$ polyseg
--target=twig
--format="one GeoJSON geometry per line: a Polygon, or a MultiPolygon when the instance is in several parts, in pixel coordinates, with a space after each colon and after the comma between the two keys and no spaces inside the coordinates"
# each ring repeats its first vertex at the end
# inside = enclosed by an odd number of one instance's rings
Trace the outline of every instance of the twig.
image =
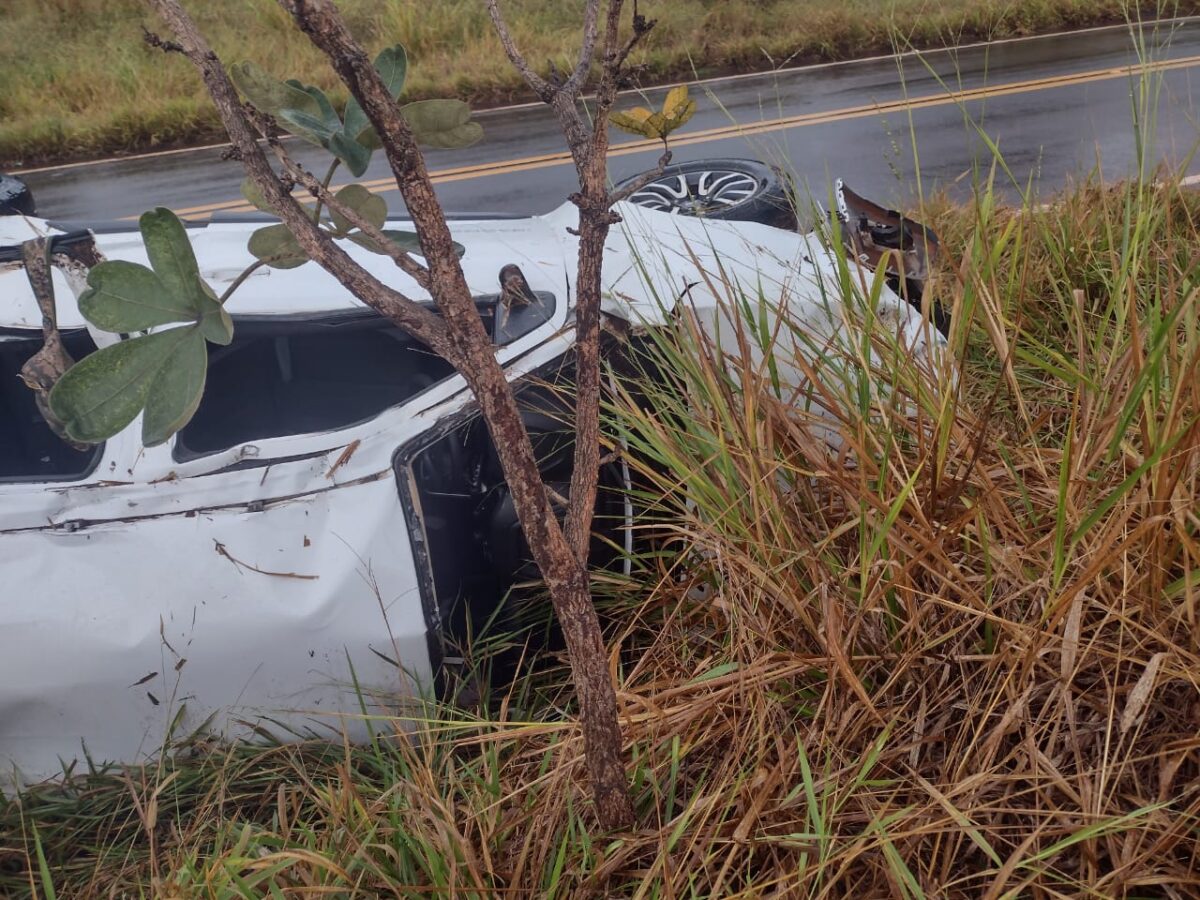
{"type": "Polygon", "coordinates": [[[280,572],[265,570],[235,558],[220,541],[214,539],[215,551],[221,556],[229,560],[239,570],[244,568],[257,573],[272,577],[277,577],[301,580],[319,580],[319,575],[300,574],[292,572],[280,572]]]}
{"type": "Polygon", "coordinates": [[[150,31],[143,24],[142,28],[143,36],[143,41],[149,46],[161,50],[165,53],[184,53],[184,48],[177,42],[165,40],[155,33],[150,31]]]}
{"type": "Polygon", "coordinates": [[[642,174],[633,181],[619,190],[612,192],[607,199],[610,205],[625,201],[632,195],[660,176],[672,159],[672,152],[665,148],[663,153],[659,159],[655,169],[642,174]]]}
{"type": "Polygon", "coordinates": [[[598,19],[599,3],[588,3],[585,8],[583,34],[578,62],[574,71],[562,86],[561,91],[573,95],[581,92],[590,71],[598,37],[598,19]]]}
{"type": "MultiPolygon", "coordinates": [[[[326,174],[320,183],[323,189],[328,190],[330,184],[335,173],[341,162],[340,158],[335,157],[327,170],[326,174]]],[[[322,198],[318,197],[314,215],[314,220],[319,221],[323,202],[322,198]]]]}
{"type": "Polygon", "coordinates": [[[223,305],[235,291],[248,277],[265,264],[262,260],[257,260],[242,271],[229,285],[219,298],[218,302],[223,305]]]}
{"type": "MultiPolygon", "coordinates": [[[[534,71],[517,47],[510,31],[500,11],[497,0],[486,0],[487,9],[505,52],[511,63],[538,97],[544,102],[549,103],[557,89],[534,71]]],[[[596,3],[589,2],[588,6],[594,26],[596,3]]],[[[593,33],[593,46],[595,38],[593,33]]]]}
{"type": "Polygon", "coordinates": [[[633,0],[633,14],[632,19],[633,33],[618,53],[616,61],[618,67],[622,67],[630,54],[637,45],[653,28],[658,20],[647,19],[639,13],[637,0],[633,0]]]}

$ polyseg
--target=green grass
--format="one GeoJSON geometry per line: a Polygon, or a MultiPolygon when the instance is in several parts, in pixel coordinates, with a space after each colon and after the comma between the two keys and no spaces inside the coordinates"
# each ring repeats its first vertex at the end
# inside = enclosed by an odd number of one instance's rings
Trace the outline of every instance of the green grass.
{"type": "MultiPolygon", "coordinates": [[[[0,15],[0,166],[17,166],[219,140],[222,136],[214,113],[191,67],[180,58],[166,58],[142,44],[142,27],[162,29],[139,0],[5,0],[0,15]]],[[[1124,20],[1125,0],[780,0],[646,0],[641,9],[659,21],[647,42],[635,55],[643,85],[670,78],[770,68],[891,51],[895,44],[934,47],[1124,20]]],[[[458,96],[480,105],[528,98],[494,36],[480,0],[346,0],[341,5],[358,37],[373,48],[401,40],[412,52],[408,97],[458,96]]],[[[253,57],[282,77],[295,76],[329,89],[336,86],[328,68],[272,0],[195,0],[187,4],[216,49],[228,62],[253,57]]],[[[578,40],[574,5],[557,0],[511,0],[505,5],[520,44],[534,62],[568,64],[578,40]]],[[[1177,7],[1182,15],[1200,9],[1196,0],[1184,0],[1177,7]]]]}

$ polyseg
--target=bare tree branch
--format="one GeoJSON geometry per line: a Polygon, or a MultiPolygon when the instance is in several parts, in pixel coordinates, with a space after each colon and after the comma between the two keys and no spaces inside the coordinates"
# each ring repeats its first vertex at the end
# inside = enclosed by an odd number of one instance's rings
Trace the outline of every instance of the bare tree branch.
{"type": "Polygon", "coordinates": [[[596,493],[599,462],[599,417],[600,373],[599,350],[602,255],[609,227],[620,219],[611,212],[612,204],[634,193],[660,173],[670,161],[670,150],[665,151],[656,170],[642,177],[637,183],[610,196],[607,189],[608,116],[617,100],[625,59],[655,24],[645,19],[633,3],[632,35],[622,43],[620,36],[620,22],[625,0],[608,0],[605,13],[602,70],[595,100],[594,123],[589,123],[580,109],[581,91],[595,53],[601,0],[589,0],[585,7],[582,45],[578,64],[572,76],[556,87],[539,78],[518,49],[499,9],[498,0],[487,0],[487,7],[507,55],[537,95],[552,108],[567,140],[582,188],[570,198],[580,210],[578,264],[576,303],[576,439],[566,532],[568,542],[578,558],[586,562],[596,493]]]}
{"type": "Polygon", "coordinates": [[[332,0],[278,0],[298,26],[325,55],[382,139],[383,148],[417,233],[426,267],[398,248],[387,255],[431,294],[441,318],[373,278],[334,243],[290,193],[295,182],[390,251],[379,229],[337,201],[326,186],[288,156],[278,141],[268,138],[285,170],[276,176],[256,138],[251,121],[216,55],[208,48],[177,0],[147,0],[168,21],[182,51],[199,70],[229,132],[236,155],[303,250],[359,297],[431,347],[462,375],[475,396],[491,434],[521,526],[551,595],[566,641],[580,708],[585,752],[599,819],[606,828],[630,825],[634,816],[623,765],[616,700],[603,638],[590,591],[588,548],[599,474],[600,318],[603,252],[609,227],[617,221],[607,186],[608,117],[622,82],[622,66],[632,48],[650,27],[634,8],[633,37],[622,43],[619,26],[624,0],[586,0],[578,62],[569,76],[551,83],[536,74],[519,52],[494,0],[485,0],[508,56],[533,90],[554,110],[572,154],[581,188],[571,199],[579,209],[579,250],[576,286],[576,409],[574,469],[567,498],[552,498],[538,471],[538,463],[515,396],[475,306],[421,151],[399,107],[361,46],[351,37],[332,0]],[[606,9],[601,74],[595,102],[594,127],[580,106],[581,93],[596,55],[601,8],[606,9]],[[551,499],[566,499],[566,526],[559,526],[551,499]]]}
{"type": "Polygon", "coordinates": [[[460,361],[469,350],[477,355],[479,347],[488,347],[488,368],[502,378],[489,337],[478,314],[454,250],[454,244],[422,154],[400,108],[362,47],[353,39],[331,0],[278,0],[297,25],[326,56],[382,138],[383,149],[412,219],[429,269],[432,296],[446,322],[460,361]]]}
{"type": "MultiPolygon", "coordinates": [[[[567,542],[576,556],[586,564],[598,485],[600,445],[599,410],[601,386],[600,343],[603,256],[609,228],[617,220],[610,210],[607,187],[608,117],[616,98],[620,64],[615,58],[623,0],[609,0],[607,7],[602,70],[596,100],[595,120],[588,139],[572,149],[582,189],[576,202],[580,210],[576,310],[577,347],[576,356],[576,439],[569,495],[572,501],[565,524],[567,542]]],[[[567,134],[573,126],[583,129],[576,96],[569,103],[561,102],[554,107],[567,134]]],[[[593,0],[592,4],[598,9],[601,0],[593,0]]]]}
{"type": "Polygon", "coordinates": [[[624,187],[609,194],[608,201],[610,205],[625,201],[635,193],[660,176],[672,159],[672,152],[666,148],[658,161],[655,168],[640,175],[624,187]]]}
{"type": "Polygon", "coordinates": [[[223,123],[247,173],[308,256],[337,278],[349,291],[441,355],[456,353],[446,325],[436,315],[404,295],[385,285],[360,266],[315,223],[274,172],[258,142],[238,96],[221,63],[177,0],[148,0],[152,7],[161,15],[177,38],[180,50],[198,70],[216,106],[223,123]]]}
{"type": "Polygon", "coordinates": [[[631,36],[623,43],[620,38],[620,20],[625,0],[607,0],[601,72],[591,122],[581,112],[581,92],[595,53],[596,33],[602,0],[588,0],[584,12],[584,32],[579,62],[571,77],[554,86],[536,75],[517,47],[498,7],[498,0],[487,0],[487,7],[509,59],[538,96],[552,108],[565,136],[580,181],[580,191],[570,197],[579,209],[578,244],[578,264],[576,284],[575,446],[565,529],[566,542],[581,566],[586,566],[598,484],[600,444],[599,407],[601,386],[600,341],[603,255],[610,226],[621,220],[610,211],[613,203],[628,196],[661,173],[670,160],[670,151],[665,151],[656,169],[629,188],[610,195],[607,188],[608,119],[623,80],[623,65],[634,48],[655,24],[642,17],[634,0],[631,36]]]}
{"type": "MultiPolygon", "coordinates": [[[[511,63],[538,97],[548,104],[555,91],[554,87],[535,72],[518,49],[498,6],[498,0],[486,0],[486,6],[504,50],[511,63]]],[[[594,34],[595,8],[598,4],[589,0],[586,15],[590,15],[593,23],[593,44],[595,38],[594,34]]],[[[588,57],[590,63],[590,53],[588,57]]]]}
{"type": "MultiPolygon", "coordinates": [[[[590,71],[598,36],[598,21],[599,3],[590,3],[586,6],[584,14],[583,34],[579,56],[579,60],[574,71],[561,88],[562,92],[569,94],[576,94],[581,92],[590,71]]],[[[491,4],[495,6],[495,0],[490,0],[491,4]]]]}
{"type": "Polygon", "coordinates": [[[656,25],[656,20],[649,20],[640,14],[637,0],[633,0],[632,33],[616,55],[615,63],[618,71],[623,66],[631,52],[652,29],[656,25]]]}

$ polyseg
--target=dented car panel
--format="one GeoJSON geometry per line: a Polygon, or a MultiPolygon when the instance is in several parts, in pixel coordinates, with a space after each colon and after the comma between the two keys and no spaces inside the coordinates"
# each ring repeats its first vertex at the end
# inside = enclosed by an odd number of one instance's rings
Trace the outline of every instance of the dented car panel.
{"type": "MultiPolygon", "coordinates": [[[[75,529],[28,530],[2,535],[0,562],[12,583],[37,592],[38,602],[30,608],[6,603],[3,621],[6,677],[0,709],[0,748],[26,779],[52,776],[55,758],[72,759],[85,750],[95,760],[137,761],[157,751],[170,737],[181,738],[200,728],[225,738],[260,729],[329,735],[337,727],[361,736],[364,723],[342,716],[356,710],[345,702],[356,676],[365,685],[407,690],[397,666],[406,666],[414,680],[427,682],[430,674],[426,631],[403,523],[392,486],[380,477],[266,503],[262,509],[220,508],[96,521],[75,529]]],[[[368,692],[365,703],[376,706],[376,696],[368,692]]]]}
{"type": "MultiPolygon", "coordinates": [[[[197,733],[225,739],[269,732],[277,737],[341,733],[364,737],[367,713],[393,713],[433,686],[449,598],[428,551],[434,530],[464,527],[453,508],[424,509],[421,497],[437,497],[438,466],[466,464],[428,455],[450,446],[431,439],[475,415],[465,383],[370,315],[322,269],[311,263],[292,270],[259,270],[227,304],[236,324],[234,345],[210,350],[209,386],[195,419],[168,444],[145,449],[137,420],[72,470],[38,474],[54,461],[36,445],[4,452],[31,471],[0,473],[0,567],[7,589],[0,605],[0,762],[24,783],[52,777],[75,760],[142,762],[173,741],[197,733]],[[415,447],[430,447],[419,465],[412,464],[415,447]]],[[[829,304],[837,266],[814,238],[752,223],[688,219],[622,204],[606,250],[604,311],[641,328],[664,324],[681,299],[719,330],[733,326],[710,285],[718,269],[751,292],[782,296],[821,340],[837,339],[841,313],[829,304]]],[[[569,204],[543,217],[452,222],[469,286],[480,297],[496,293],[498,270],[516,262],[543,303],[521,329],[497,336],[498,356],[514,382],[566,358],[575,341],[570,303],[577,212],[569,204]]],[[[217,221],[191,234],[202,274],[219,294],[251,260],[245,246],[251,224],[217,221]]],[[[41,324],[36,299],[18,266],[0,262],[0,342],[29,341],[41,324]]],[[[74,303],[80,280],[55,269],[59,327],[100,347],[119,338],[90,329],[74,303]]],[[[926,354],[939,343],[910,306],[887,290],[880,311],[915,353],[926,354]]],[[[378,277],[418,299],[427,296],[386,258],[350,248],[352,255],[378,277]]],[[[10,246],[54,229],[38,219],[0,217],[0,246],[10,246]]],[[[146,261],[137,234],[100,234],[95,241],[107,258],[146,261]]],[[[0,402],[28,411],[9,385],[0,402]]]]}

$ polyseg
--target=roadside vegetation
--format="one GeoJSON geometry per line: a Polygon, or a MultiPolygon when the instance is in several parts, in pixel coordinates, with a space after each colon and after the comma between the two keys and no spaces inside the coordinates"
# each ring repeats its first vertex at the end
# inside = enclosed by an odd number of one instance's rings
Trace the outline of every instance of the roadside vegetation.
{"type": "MultiPolygon", "coordinates": [[[[639,825],[601,838],[592,819],[567,670],[556,657],[524,661],[512,686],[453,707],[426,707],[402,722],[379,720],[374,744],[223,748],[196,743],[193,756],[147,769],[80,775],[67,787],[42,787],[0,806],[0,895],[78,897],[145,892],[164,897],[400,896],[507,889],[547,896],[1182,897],[1200,894],[1200,576],[1200,258],[1200,198],[1167,173],[1118,185],[1091,178],[1042,207],[1001,204],[985,172],[970,205],[931,199],[919,213],[943,235],[943,255],[930,292],[954,314],[950,351],[961,370],[920,373],[865,320],[849,321],[850,345],[877,351],[873,378],[853,360],[828,359],[816,399],[836,417],[841,452],[814,437],[797,398],[781,394],[771,373],[795,335],[748,326],[739,344],[713,348],[683,321],[647,354],[668,380],[638,400],[618,392],[607,409],[610,431],[641,459],[638,495],[655,537],[629,576],[599,575],[639,825]]],[[[493,634],[471,650],[477,669],[520,636],[493,634]]],[[[868,296],[880,288],[845,270],[843,292],[868,296]]],[[[772,297],[728,297],[751,313],[772,297]]]]}
{"type": "MultiPolygon", "coordinates": [[[[218,120],[193,70],[181,59],[165,60],[141,42],[142,27],[162,30],[141,0],[6,0],[0,9],[0,167],[12,167],[224,140],[218,120]]],[[[1126,0],[766,0],[672,0],[648,10],[658,21],[649,40],[634,53],[643,86],[679,77],[749,71],[890,52],[897,46],[936,47],[1121,21],[1130,13],[1126,0]]],[[[481,0],[438,0],[434,5],[418,0],[347,0],[341,5],[359,39],[374,51],[402,36],[414,59],[407,86],[412,99],[455,96],[477,106],[529,99],[519,75],[508,65],[481,0]]],[[[305,38],[286,27],[285,15],[273,0],[194,0],[187,5],[222,58],[258,58],[269,45],[273,70],[315,84],[343,103],[344,91],[305,38]]],[[[558,0],[513,0],[507,6],[516,40],[531,60],[569,70],[568,52],[577,43],[575,8],[558,0]]],[[[1200,10],[1196,0],[1144,5],[1147,14],[1190,14],[1200,10]]]]}
{"type": "MultiPolygon", "coordinates": [[[[147,767],[86,772],[0,800],[0,897],[278,897],[530,894],[542,896],[1183,897],[1200,895],[1200,260],[1200,196],[1167,170],[1108,185],[1098,173],[1052,198],[1003,201],[1018,192],[998,155],[965,205],[928,196],[911,212],[942,235],[942,252],[927,295],[953,315],[948,351],[933,367],[911,359],[870,313],[883,286],[839,257],[847,316],[839,350],[826,349],[805,396],[785,392],[777,371],[808,359],[799,323],[764,326],[779,296],[741,294],[714,272],[712,284],[745,323],[736,339],[715,347],[684,314],[637,358],[660,377],[617,380],[604,410],[611,449],[631,450],[641,535],[627,573],[596,572],[593,589],[605,623],[636,817],[633,828],[607,832],[595,821],[570,675],[561,654],[524,649],[527,635],[545,630],[550,609],[526,611],[524,633],[479,623],[450,703],[413,705],[394,718],[374,716],[369,744],[221,745],[198,734],[180,742],[178,755],[147,767]],[[489,690],[492,667],[517,673],[489,690]]],[[[1154,84],[1134,90],[1143,133],[1153,134],[1154,84]]]]}

